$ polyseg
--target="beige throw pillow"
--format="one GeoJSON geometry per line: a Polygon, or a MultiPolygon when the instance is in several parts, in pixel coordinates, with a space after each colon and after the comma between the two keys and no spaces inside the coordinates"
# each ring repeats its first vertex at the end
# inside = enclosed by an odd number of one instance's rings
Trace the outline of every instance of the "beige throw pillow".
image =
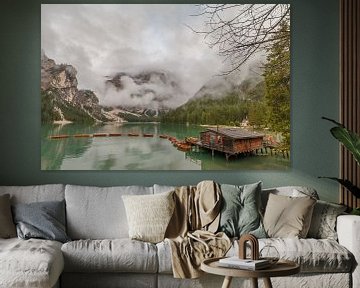
{"type": "Polygon", "coordinates": [[[301,238],[306,238],[310,225],[312,214],[316,200],[310,197],[292,197],[270,194],[269,199],[267,204],[263,221],[264,227],[269,237],[288,238],[298,237],[301,238]]]}
{"type": "Polygon", "coordinates": [[[164,193],[152,195],[126,195],[122,196],[126,212],[129,229],[129,238],[154,243],[161,242],[164,238],[165,233],[169,222],[172,216],[174,210],[175,204],[173,196],[173,191],[164,193]]]}
{"type": "Polygon", "coordinates": [[[15,224],[14,224],[12,215],[11,210],[10,198],[9,194],[5,194],[5,195],[0,196],[0,238],[12,238],[17,236],[16,231],[15,224]]]}

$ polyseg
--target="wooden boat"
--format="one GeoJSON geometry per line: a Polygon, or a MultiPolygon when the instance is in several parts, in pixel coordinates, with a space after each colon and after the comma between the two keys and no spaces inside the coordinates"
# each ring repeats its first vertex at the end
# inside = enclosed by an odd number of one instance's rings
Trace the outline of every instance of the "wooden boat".
{"type": "Polygon", "coordinates": [[[96,133],[92,135],[94,136],[92,137],[106,137],[109,135],[105,133],[96,133]]]}
{"type": "Polygon", "coordinates": [[[135,133],[128,133],[127,135],[130,137],[135,137],[139,136],[139,134],[135,133]]]}
{"type": "Polygon", "coordinates": [[[154,135],[152,134],[148,134],[144,133],[143,136],[144,137],[154,137],[154,135]]]}
{"type": "Polygon", "coordinates": [[[174,144],[175,143],[180,142],[174,137],[169,137],[168,140],[174,144]]]}
{"type": "Polygon", "coordinates": [[[178,142],[176,146],[178,150],[183,151],[190,151],[191,149],[191,144],[189,144],[185,142],[178,142]]]}
{"type": "Polygon", "coordinates": [[[68,138],[71,136],[67,135],[52,135],[48,137],[51,139],[61,139],[68,138]]]}
{"type": "Polygon", "coordinates": [[[195,145],[199,140],[198,138],[194,137],[186,137],[185,140],[186,143],[189,143],[195,145]]]}
{"type": "Polygon", "coordinates": [[[86,138],[94,136],[91,134],[76,134],[74,135],[73,136],[73,137],[78,138],[86,138]]]}
{"type": "Polygon", "coordinates": [[[122,136],[122,134],[120,133],[109,133],[109,137],[113,137],[122,136]]]}
{"type": "Polygon", "coordinates": [[[158,136],[160,137],[158,138],[166,139],[170,138],[168,137],[170,136],[162,134],[158,136]]]}

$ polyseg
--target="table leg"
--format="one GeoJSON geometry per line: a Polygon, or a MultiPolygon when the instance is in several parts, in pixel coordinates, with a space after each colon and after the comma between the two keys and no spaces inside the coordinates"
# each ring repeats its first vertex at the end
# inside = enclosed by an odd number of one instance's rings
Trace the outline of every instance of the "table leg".
{"type": "Polygon", "coordinates": [[[230,276],[225,276],[222,286],[222,288],[229,288],[232,280],[232,277],[230,276]]]}
{"type": "Polygon", "coordinates": [[[252,287],[254,288],[258,288],[258,279],[256,278],[251,278],[252,283],[252,287]]]}
{"type": "Polygon", "coordinates": [[[265,288],[273,288],[270,278],[266,277],[267,278],[263,278],[265,286],[265,288]]]}

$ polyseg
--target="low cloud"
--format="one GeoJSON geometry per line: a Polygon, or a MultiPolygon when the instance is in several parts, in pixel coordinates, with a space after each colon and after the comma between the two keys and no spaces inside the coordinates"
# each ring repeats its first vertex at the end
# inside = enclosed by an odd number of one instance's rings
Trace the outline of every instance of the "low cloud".
{"type": "Polygon", "coordinates": [[[180,4],[84,4],[42,4],[41,23],[41,45],[47,56],[59,63],[65,63],[73,65],[78,71],[77,77],[80,89],[92,89],[97,95],[101,103],[107,105],[117,105],[142,103],[142,105],[167,105],[171,107],[182,104],[191,97],[207,82],[226,68],[222,58],[217,55],[217,51],[208,47],[201,34],[194,33],[188,26],[200,28],[204,26],[204,18],[197,16],[190,16],[198,13],[200,8],[196,5],[180,4]],[[137,74],[145,71],[166,71],[176,80],[180,88],[176,90],[169,86],[152,83],[141,85],[134,83],[131,77],[123,79],[125,90],[113,89],[106,85],[106,80],[120,72],[131,74],[137,74]],[[143,91],[155,91],[146,93],[141,97],[133,96],[143,91]],[[159,101],[155,101],[157,96],[159,101]]]}

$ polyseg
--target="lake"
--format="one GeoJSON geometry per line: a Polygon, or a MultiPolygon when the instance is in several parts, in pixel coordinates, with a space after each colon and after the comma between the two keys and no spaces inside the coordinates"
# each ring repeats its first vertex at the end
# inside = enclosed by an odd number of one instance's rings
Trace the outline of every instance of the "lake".
{"type": "Polygon", "coordinates": [[[247,157],[232,158],[227,162],[223,154],[216,152],[213,158],[210,151],[204,150],[197,152],[183,152],[176,149],[169,140],[160,138],[159,135],[164,134],[175,137],[180,140],[190,136],[198,137],[200,131],[204,131],[204,127],[193,125],[150,123],[126,123],[119,125],[114,124],[100,125],[83,125],[77,124],[57,125],[43,124],[41,134],[41,170],[48,170],[237,170],[241,169],[252,170],[286,170],[290,168],[290,160],[279,156],[268,156],[262,155],[247,157]],[[49,136],[54,135],[95,134],[94,133],[154,134],[154,137],[132,137],[128,136],[79,138],[71,137],[63,139],[50,139],[49,136]]]}

